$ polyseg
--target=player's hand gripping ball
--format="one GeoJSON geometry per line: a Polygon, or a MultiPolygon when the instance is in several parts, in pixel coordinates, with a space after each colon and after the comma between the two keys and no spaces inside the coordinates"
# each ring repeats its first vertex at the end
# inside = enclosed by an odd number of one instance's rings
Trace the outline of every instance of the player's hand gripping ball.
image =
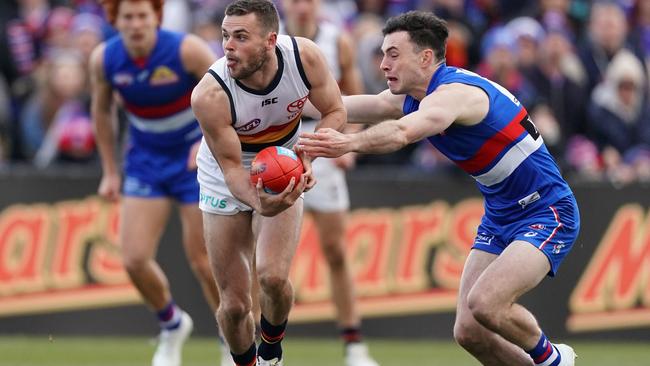
{"type": "Polygon", "coordinates": [[[267,193],[274,194],[282,192],[289,184],[292,177],[295,177],[295,184],[298,184],[301,174],[305,171],[302,162],[293,150],[279,146],[273,146],[262,149],[256,156],[252,162],[250,173],[251,182],[256,185],[259,178],[261,178],[264,189],[267,193]]]}

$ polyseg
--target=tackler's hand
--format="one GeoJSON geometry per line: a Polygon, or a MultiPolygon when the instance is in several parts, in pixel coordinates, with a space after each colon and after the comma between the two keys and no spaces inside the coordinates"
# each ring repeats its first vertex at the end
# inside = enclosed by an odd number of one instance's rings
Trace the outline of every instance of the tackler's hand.
{"type": "Polygon", "coordinates": [[[330,128],[324,128],[312,133],[301,133],[297,146],[302,151],[313,157],[321,157],[336,158],[350,151],[351,151],[351,142],[349,136],[330,128]]]}

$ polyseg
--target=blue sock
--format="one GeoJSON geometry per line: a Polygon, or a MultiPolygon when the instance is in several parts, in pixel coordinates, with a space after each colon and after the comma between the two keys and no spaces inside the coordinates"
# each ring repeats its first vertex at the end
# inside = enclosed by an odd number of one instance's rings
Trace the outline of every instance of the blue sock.
{"type": "Polygon", "coordinates": [[[159,321],[160,326],[162,329],[171,330],[176,329],[180,325],[182,312],[178,307],[173,300],[169,300],[171,301],[161,310],[157,312],[157,316],[159,321]]]}
{"type": "Polygon", "coordinates": [[[542,333],[539,341],[533,349],[526,351],[531,357],[536,365],[555,366],[559,365],[561,358],[559,352],[553,344],[547,338],[544,333],[542,333]]]}

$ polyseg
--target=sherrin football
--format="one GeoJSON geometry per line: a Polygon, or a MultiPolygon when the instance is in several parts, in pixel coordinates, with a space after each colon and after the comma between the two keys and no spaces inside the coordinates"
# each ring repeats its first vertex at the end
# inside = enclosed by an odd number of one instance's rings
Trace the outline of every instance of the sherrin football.
{"type": "Polygon", "coordinates": [[[259,178],[261,177],[264,189],[267,193],[274,194],[282,192],[289,184],[292,177],[294,177],[296,185],[299,182],[301,174],[305,171],[300,159],[293,150],[280,146],[272,146],[263,149],[256,155],[252,162],[250,173],[251,182],[256,185],[259,178]]]}

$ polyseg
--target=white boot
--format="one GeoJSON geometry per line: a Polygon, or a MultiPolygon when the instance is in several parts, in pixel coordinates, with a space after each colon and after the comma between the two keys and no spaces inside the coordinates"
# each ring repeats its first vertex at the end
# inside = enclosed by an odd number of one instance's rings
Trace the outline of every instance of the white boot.
{"type": "Polygon", "coordinates": [[[159,341],[158,346],[152,360],[152,366],[181,366],[182,347],[192,331],[193,327],[193,322],[190,316],[183,311],[181,317],[180,325],[176,329],[170,330],[162,330],[159,336],[159,341]]]}
{"type": "Polygon", "coordinates": [[[555,344],[555,346],[561,356],[561,360],[558,366],[575,366],[575,360],[577,357],[573,348],[565,344],[555,344]]]}
{"type": "Polygon", "coordinates": [[[283,366],[283,362],[282,359],[275,358],[271,360],[265,360],[258,356],[257,359],[257,366],[283,366]]]}
{"type": "Polygon", "coordinates": [[[380,366],[369,354],[367,346],[363,343],[352,343],[347,345],[346,349],[345,362],[345,366],[380,366]]]}

